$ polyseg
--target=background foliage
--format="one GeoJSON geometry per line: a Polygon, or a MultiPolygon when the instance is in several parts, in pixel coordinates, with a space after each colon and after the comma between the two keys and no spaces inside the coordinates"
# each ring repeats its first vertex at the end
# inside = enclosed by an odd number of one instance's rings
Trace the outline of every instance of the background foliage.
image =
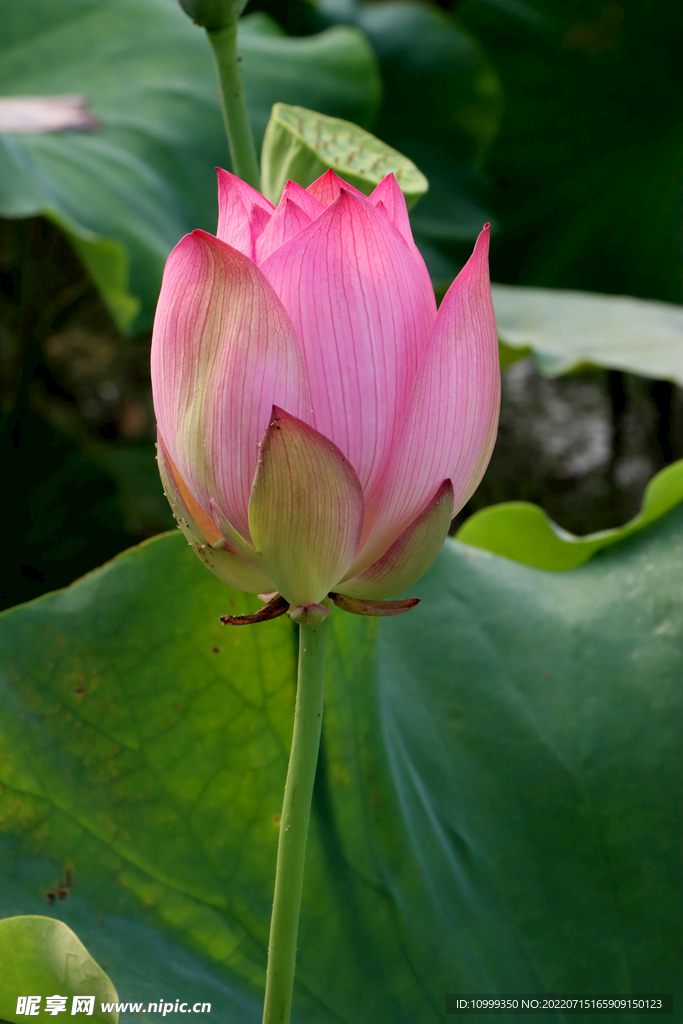
{"type": "MultiPolygon", "coordinates": [[[[411,615],[386,623],[333,611],[322,752],[316,783],[299,947],[295,1020],[323,1023],[445,1022],[445,992],[663,992],[677,989],[680,879],[675,809],[680,799],[681,574],[683,570],[683,511],[680,506],[645,531],[569,573],[542,572],[450,540],[419,589],[423,601],[411,615]]],[[[246,630],[222,627],[218,615],[257,606],[257,599],[231,591],[205,570],[177,532],[132,550],[63,592],[13,610],[1,618],[3,716],[0,816],[5,834],[3,912],[56,914],[72,926],[111,976],[122,1000],[210,999],[222,1020],[259,1021],[277,836],[294,700],[296,630],[286,618],[246,630]],[[50,910],[43,895],[66,867],[73,871],[73,893],[50,910]]]]}
{"type": "MultiPolygon", "coordinates": [[[[300,1021],[442,1020],[444,992],[457,990],[678,989],[671,907],[680,906],[672,829],[678,819],[674,706],[682,646],[680,465],[658,476],[638,517],[647,481],[683,454],[683,308],[680,11],[663,1],[466,0],[440,4],[411,0],[251,0],[239,35],[250,115],[259,142],[273,102],[289,102],[355,121],[412,158],[430,180],[430,191],[410,212],[414,231],[440,296],[466,258],[482,222],[493,221],[492,270],[504,372],[500,438],[484,483],[457,521],[464,539],[518,559],[517,563],[450,541],[422,588],[423,605],[400,623],[373,624],[335,613],[324,746],[317,786],[297,1003],[300,1021]]],[[[69,922],[126,999],[155,1000],[161,989],[215,1002],[229,1019],[258,1020],[279,809],[293,700],[294,634],[283,621],[232,635],[218,627],[217,615],[249,603],[206,574],[175,534],[137,548],[65,592],[8,612],[0,621],[3,722],[0,805],[3,833],[2,913],[49,914],[69,922]],[[67,899],[50,908],[45,897],[70,870],[75,882],[67,899]]],[[[229,166],[208,45],[172,0],[30,0],[0,13],[0,95],[84,92],[100,126],[86,132],[0,135],[0,454],[6,491],[0,514],[4,548],[0,603],[6,608],[62,586],[126,548],[173,526],[157,477],[148,371],[149,331],[165,256],[183,232],[216,226],[214,164],[229,166]]]]}

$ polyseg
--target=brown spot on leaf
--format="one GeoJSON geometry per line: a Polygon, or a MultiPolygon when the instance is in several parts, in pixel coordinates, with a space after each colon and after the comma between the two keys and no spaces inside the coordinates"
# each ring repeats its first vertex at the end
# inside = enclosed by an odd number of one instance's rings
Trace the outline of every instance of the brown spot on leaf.
{"type": "Polygon", "coordinates": [[[46,894],[46,901],[49,905],[53,905],[56,899],[62,901],[66,899],[70,893],[72,881],[72,875],[70,869],[64,869],[63,877],[59,884],[52,887],[46,894]]]}

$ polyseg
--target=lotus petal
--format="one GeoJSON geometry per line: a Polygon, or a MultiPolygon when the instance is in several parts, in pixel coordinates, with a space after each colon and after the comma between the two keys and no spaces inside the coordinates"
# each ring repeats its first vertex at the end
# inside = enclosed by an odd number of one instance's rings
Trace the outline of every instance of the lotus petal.
{"type": "Polygon", "coordinates": [[[163,488],[179,527],[193,549],[203,562],[222,580],[235,588],[249,592],[257,593],[269,587],[271,582],[258,569],[228,548],[217,549],[212,546],[222,541],[221,535],[212,519],[194,499],[171,459],[160,434],[158,440],[158,464],[163,488]]]}
{"type": "Polygon", "coordinates": [[[227,519],[243,537],[248,538],[248,507],[251,488],[258,462],[258,445],[268,425],[273,404],[279,402],[295,415],[304,416],[310,408],[303,360],[289,316],[263,274],[247,256],[205,232],[197,231],[181,240],[167,261],[154,327],[152,346],[152,377],[156,418],[170,456],[193,496],[206,512],[214,498],[227,519]]]}
{"type": "Polygon", "coordinates": [[[253,487],[249,510],[251,535],[276,589],[293,607],[320,604],[331,588],[348,570],[359,544],[363,522],[363,499],[361,486],[350,463],[332,442],[304,422],[275,407],[261,447],[261,455],[253,487]]]}
{"type": "Polygon", "coordinates": [[[355,573],[373,563],[402,532],[424,506],[445,477],[453,483],[454,514],[460,509],[476,488],[488,463],[495,440],[500,400],[500,371],[496,329],[488,272],[488,224],[478,238],[473,254],[448,291],[440,307],[415,383],[406,417],[387,473],[385,490],[369,537],[354,566],[355,573]]]}
{"type": "Polygon", "coordinates": [[[359,476],[366,498],[366,515],[371,515],[382,489],[387,468],[404,419],[411,387],[436,314],[435,296],[425,267],[421,274],[406,243],[386,217],[363,198],[344,188],[330,208],[267,258],[260,266],[290,314],[305,357],[313,410],[312,425],[345,452],[359,476]]]}
{"type": "Polygon", "coordinates": [[[311,218],[293,199],[287,199],[280,203],[256,243],[255,248],[255,261],[260,264],[269,255],[311,222],[311,218]]]}
{"type": "Polygon", "coordinates": [[[266,225],[275,209],[271,203],[256,190],[229,172],[217,167],[219,216],[216,236],[253,260],[255,252],[255,241],[266,225]]]}
{"type": "Polygon", "coordinates": [[[362,572],[337,585],[334,591],[349,597],[374,600],[390,597],[405,590],[421,578],[435,559],[447,535],[453,513],[453,488],[450,480],[446,480],[426,507],[379,559],[362,572]]]}
{"type": "Polygon", "coordinates": [[[326,208],[324,204],[317,199],[301,186],[295,182],[288,180],[285,185],[278,205],[282,205],[287,199],[293,200],[312,220],[317,218],[326,208]]]}
{"type": "Polygon", "coordinates": [[[417,249],[413,239],[405,197],[393,174],[391,172],[378,184],[368,198],[371,203],[377,207],[381,206],[387,216],[411,248],[417,249]]]}
{"type": "Polygon", "coordinates": [[[342,188],[355,194],[363,199],[367,198],[358,189],[341,179],[331,168],[305,189],[309,194],[320,202],[324,207],[328,207],[337,199],[342,188]]]}

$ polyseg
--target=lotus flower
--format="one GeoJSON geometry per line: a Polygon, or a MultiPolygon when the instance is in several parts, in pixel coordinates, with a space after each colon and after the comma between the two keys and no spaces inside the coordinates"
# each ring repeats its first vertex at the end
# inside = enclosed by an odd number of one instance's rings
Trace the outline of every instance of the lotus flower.
{"type": "Polygon", "coordinates": [[[152,341],[152,377],[161,477],[173,511],[189,543],[215,575],[236,588],[264,595],[269,604],[258,614],[224,621],[254,621],[287,611],[298,621],[320,621],[327,613],[330,594],[341,607],[365,613],[385,613],[416,602],[384,602],[412,585],[427,570],[445,539],[452,518],[476,489],[489,459],[497,430],[500,382],[496,329],[488,275],[488,226],[481,232],[469,261],[449,289],[438,311],[426,267],[413,241],[404,196],[390,174],[366,197],[330,170],[306,189],[289,180],[277,207],[234,175],[219,169],[219,216],[217,237],[197,229],[182,239],[167,259],[152,341]]]}

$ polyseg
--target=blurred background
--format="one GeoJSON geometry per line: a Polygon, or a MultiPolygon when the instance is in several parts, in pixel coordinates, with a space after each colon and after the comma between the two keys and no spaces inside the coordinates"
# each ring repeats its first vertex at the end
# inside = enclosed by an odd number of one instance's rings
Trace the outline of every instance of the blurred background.
{"type": "MultiPolygon", "coordinates": [[[[683,10],[667,2],[463,0],[440,4],[409,0],[319,0],[250,0],[241,31],[244,78],[254,131],[260,144],[272,104],[280,100],[355,121],[412,158],[430,180],[430,191],[410,213],[414,232],[440,297],[466,259],[484,221],[493,223],[492,281],[515,286],[633,296],[650,302],[633,352],[625,356],[618,332],[588,359],[584,328],[552,291],[557,326],[571,372],[549,369],[533,346],[503,349],[505,367],[500,437],[483,485],[456,521],[493,502],[522,499],[539,503],[562,528],[581,534],[621,524],[637,512],[646,483],[660,468],[683,456],[683,332],[680,305],[683,301],[683,96],[680,52],[683,10]],[[655,356],[659,320],[669,325],[664,357],[655,356]]],[[[0,118],[0,382],[3,547],[0,607],[5,608],[63,586],[127,547],[174,525],[158,481],[148,365],[151,323],[165,257],[181,235],[195,227],[216,230],[215,164],[230,167],[206,39],[171,0],[29,0],[0,12],[0,97],[83,95],[88,115],[79,129],[36,131],[0,118]]]]}

